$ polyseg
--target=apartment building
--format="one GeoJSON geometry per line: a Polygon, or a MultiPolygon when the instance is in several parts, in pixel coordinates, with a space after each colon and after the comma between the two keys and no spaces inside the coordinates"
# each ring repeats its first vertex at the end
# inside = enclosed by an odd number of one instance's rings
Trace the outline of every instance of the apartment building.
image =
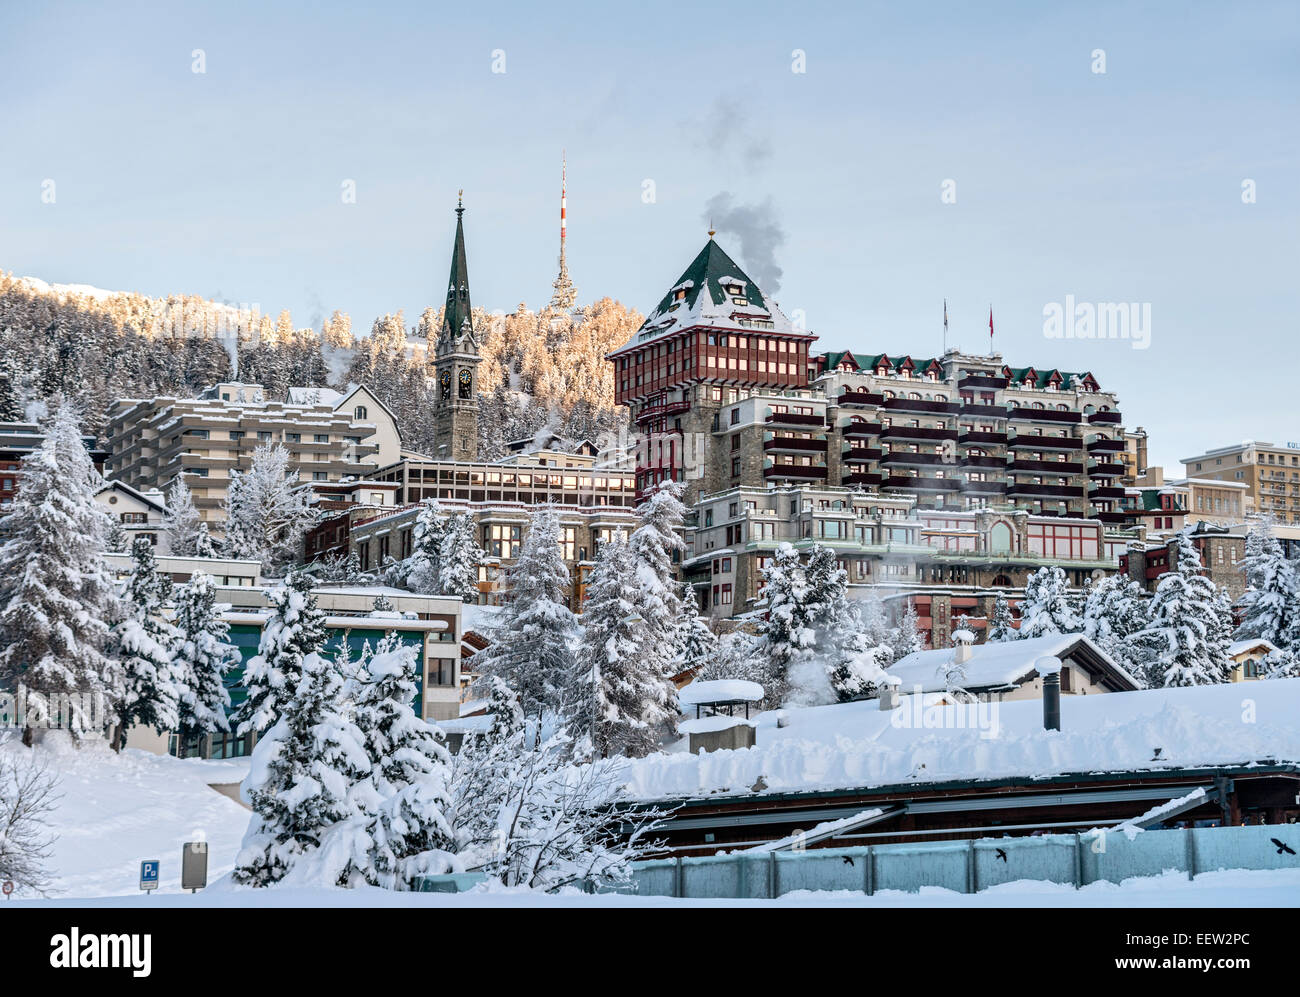
{"type": "Polygon", "coordinates": [[[195,399],[162,398],[117,400],[111,411],[106,431],[109,440],[108,475],[140,490],[166,489],[177,474],[185,474],[201,517],[219,533],[232,470],[248,471],[255,448],[268,443],[280,444],[289,452],[290,466],[304,482],[335,482],[371,471],[384,454],[395,458],[400,451],[400,433],[392,413],[366,388],[321,396],[328,389],[311,389],[316,398],[296,403],[268,401],[260,385],[233,383],[218,384],[195,399]]]}
{"type": "Polygon", "coordinates": [[[1204,481],[1233,482],[1244,485],[1242,516],[1270,515],[1279,523],[1300,524],[1300,444],[1289,443],[1283,446],[1261,441],[1248,440],[1237,444],[1213,449],[1181,461],[1188,478],[1204,481]]]}
{"type": "MultiPolygon", "coordinates": [[[[1191,529],[1190,536],[1200,554],[1203,571],[1216,585],[1226,590],[1233,600],[1245,592],[1245,580],[1242,563],[1245,555],[1246,527],[1239,525],[1234,527],[1199,521],[1191,529]]],[[[1150,591],[1154,591],[1163,575],[1177,567],[1178,541],[1175,537],[1157,538],[1156,542],[1131,546],[1120,559],[1120,571],[1150,591]]]]}
{"type": "Polygon", "coordinates": [[[1171,483],[1176,487],[1185,488],[1187,493],[1187,510],[1192,519],[1223,525],[1241,524],[1246,521],[1249,504],[1248,485],[1244,480],[1220,480],[1212,478],[1186,478],[1171,483]]]}
{"type": "Polygon", "coordinates": [[[682,570],[706,613],[718,622],[762,610],[763,571],[782,542],[804,551],[817,544],[832,548],[847,574],[850,596],[864,599],[871,591],[901,611],[906,603],[914,606],[927,637],[939,647],[950,635],[952,620],[962,613],[973,618],[971,628],[981,630],[999,592],[1011,598],[1033,572],[1049,564],[1064,568],[1071,586],[1080,589],[1092,579],[1116,570],[1131,538],[1127,532],[1112,530],[1098,520],[1074,520],[1011,509],[934,510],[921,505],[917,496],[872,493],[843,487],[790,485],[766,487],[741,487],[705,497],[696,505],[696,522],[686,530],[687,553],[682,570]]]}
{"type": "MultiPolygon", "coordinates": [[[[45,435],[40,426],[34,423],[18,422],[0,422],[0,514],[14,501],[21,478],[22,459],[43,444],[45,435]]],[[[92,434],[82,438],[97,472],[103,473],[108,452],[98,446],[96,439],[92,434]]]]}

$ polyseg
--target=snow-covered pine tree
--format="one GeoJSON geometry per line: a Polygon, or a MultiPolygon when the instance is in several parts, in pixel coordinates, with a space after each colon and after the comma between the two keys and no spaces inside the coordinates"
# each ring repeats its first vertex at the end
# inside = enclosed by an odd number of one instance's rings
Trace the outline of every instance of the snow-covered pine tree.
{"type": "Polygon", "coordinates": [[[1146,652],[1146,682],[1153,687],[1213,684],[1225,681],[1227,674],[1226,650],[1228,625],[1223,616],[1226,603],[1211,580],[1201,573],[1200,554],[1185,529],[1177,535],[1177,563],[1175,568],[1161,577],[1151,603],[1148,625],[1131,638],[1132,643],[1146,652]]]}
{"type": "Polygon", "coordinates": [[[449,516],[445,523],[439,546],[438,569],[438,594],[461,598],[466,603],[477,603],[478,595],[479,570],[485,556],[476,538],[476,528],[472,514],[463,512],[449,516]]]}
{"type": "Polygon", "coordinates": [[[573,645],[577,635],[578,621],[568,606],[570,578],[559,544],[560,526],[557,512],[547,505],[534,512],[532,524],[516,559],[504,572],[501,612],[490,633],[492,643],[471,660],[484,681],[497,676],[516,692],[523,709],[530,715],[539,715],[548,710],[560,710],[572,694],[571,685],[574,678],[573,645]]]}
{"type": "MultiPolygon", "coordinates": [[[[359,871],[372,885],[404,890],[416,875],[445,872],[453,862],[454,842],[450,821],[450,757],[438,729],[417,717],[412,707],[416,691],[417,648],[389,634],[360,662],[355,697],[355,724],[362,735],[370,763],[369,788],[375,800],[366,829],[370,842],[367,865],[359,871]]],[[[364,806],[364,795],[358,791],[355,797],[364,806]]]]}
{"type": "Polygon", "coordinates": [[[228,640],[229,626],[221,617],[212,578],[201,571],[193,573],[189,581],[177,587],[175,624],[180,636],[174,660],[183,690],[179,705],[179,733],[183,743],[219,731],[230,731],[227,711],[231,701],[225,683],[227,673],[240,663],[240,653],[228,640]]]}
{"type": "Polygon", "coordinates": [[[438,594],[441,581],[441,553],[442,541],[447,529],[448,519],[437,500],[430,498],[421,501],[412,533],[412,553],[405,561],[402,570],[406,585],[413,592],[428,594],[438,594]]]}
{"type": "Polygon", "coordinates": [[[112,553],[129,553],[131,541],[123,523],[119,519],[110,519],[105,545],[105,551],[112,553]]]}
{"type": "Polygon", "coordinates": [[[679,624],[684,612],[673,564],[685,545],[681,535],[686,511],[681,499],[684,489],[680,482],[664,481],[653,488],[636,510],[638,524],[628,537],[628,549],[634,561],[639,585],[636,613],[641,622],[639,657],[646,683],[645,722],[667,736],[675,735],[678,712],[677,691],[673,679],[675,661],[679,653],[679,624]]]}
{"type": "Polygon", "coordinates": [[[676,673],[690,672],[693,676],[718,657],[718,639],[702,614],[693,588],[688,584],[683,584],[681,594],[683,614],[678,630],[678,636],[675,642],[679,648],[679,652],[672,667],[676,673]]]}
{"type": "Polygon", "coordinates": [[[98,696],[115,705],[121,694],[121,672],[115,660],[104,653],[110,615],[117,600],[103,554],[109,519],[94,497],[101,483],[82,440],[76,409],[64,403],[47,423],[44,444],[23,458],[21,478],[14,501],[0,521],[0,533],[9,537],[0,550],[0,685],[14,690],[21,684],[28,693],[28,723],[22,738],[30,746],[33,729],[49,721],[45,706],[55,703],[77,736],[89,733],[87,709],[98,696]]]}
{"type": "Polygon", "coordinates": [[[1013,624],[1013,619],[1010,606],[1004,594],[1000,592],[996,595],[986,637],[986,643],[999,643],[1011,641],[1017,639],[1017,631],[1013,624]]]}
{"type": "Polygon", "coordinates": [[[371,609],[375,612],[394,612],[394,605],[385,593],[380,593],[374,598],[371,609]]]}
{"type": "Polygon", "coordinates": [[[317,520],[311,485],[299,483],[299,472],[289,470],[289,453],[279,444],[266,443],[255,449],[249,471],[232,471],[224,507],[226,515],[225,550],[230,557],[261,560],[268,575],[278,573],[300,556],[304,536],[317,520]]]}
{"type": "Polygon", "coordinates": [[[337,669],[313,652],[303,658],[294,689],[285,691],[279,717],[257,742],[241,793],[254,812],[236,860],[234,878],[237,883],[262,887],[283,880],[299,862],[324,865],[327,885],[342,885],[349,874],[366,863],[365,814],[356,800],[356,788],[368,780],[371,769],[363,734],[348,716],[343,704],[345,681],[337,669]],[[323,857],[316,852],[331,837],[331,854],[323,857]]]}
{"type": "Polygon", "coordinates": [[[163,530],[168,540],[168,549],[171,555],[189,557],[197,555],[201,521],[184,474],[176,474],[168,491],[167,512],[163,521],[163,530]]]}
{"type": "Polygon", "coordinates": [[[763,569],[764,591],[768,605],[768,612],[761,626],[754,651],[764,662],[764,677],[765,701],[775,707],[784,703],[791,690],[791,676],[799,674],[816,655],[815,607],[811,602],[806,573],[797,551],[787,542],[778,545],[768,566],[763,569]]]}
{"type": "Polygon", "coordinates": [[[308,572],[290,572],[283,586],[266,591],[272,612],[262,631],[257,655],[249,661],[243,677],[246,699],[238,705],[235,715],[237,734],[260,733],[275,723],[284,702],[295,690],[307,659],[318,654],[326,639],[324,619],[311,588],[312,581],[308,572]]]}
{"type": "Polygon", "coordinates": [[[111,644],[114,654],[119,657],[123,678],[123,692],[117,707],[118,721],[114,747],[120,751],[125,745],[128,732],[132,726],[146,726],[161,734],[176,730],[179,724],[180,704],[186,693],[183,674],[174,661],[181,637],[176,628],[164,619],[163,611],[171,590],[170,580],[159,575],[151,541],[137,536],[132,546],[132,570],[128,577],[120,606],[120,617],[113,629],[111,644]]]}
{"type": "Polygon", "coordinates": [[[1068,588],[1068,583],[1064,570],[1057,566],[1046,566],[1041,568],[1030,577],[1026,585],[1025,598],[1021,605],[1021,625],[1018,632],[1019,639],[1025,639],[1080,632],[1083,624],[1073,605],[1068,588]]]}
{"type": "Polygon", "coordinates": [[[195,535],[195,545],[194,556],[204,558],[214,558],[218,555],[216,543],[211,537],[206,522],[200,522],[195,535]]]}
{"type": "Polygon", "coordinates": [[[587,586],[587,600],[584,607],[582,649],[577,665],[584,673],[574,690],[588,686],[589,694],[577,698],[570,716],[569,732],[588,734],[594,750],[599,756],[622,755],[640,757],[652,751],[658,742],[658,724],[663,720],[658,678],[645,667],[644,624],[637,612],[641,591],[638,564],[627,542],[618,537],[602,544],[587,586]]]}
{"type": "Polygon", "coordinates": [[[898,661],[907,655],[925,649],[925,642],[919,630],[919,619],[914,606],[909,600],[893,636],[892,645],[894,661],[898,661]]]}
{"type": "Polygon", "coordinates": [[[1113,573],[1096,582],[1088,588],[1083,617],[1083,633],[1103,650],[1123,665],[1127,652],[1129,637],[1146,627],[1148,598],[1140,585],[1123,575],[1113,573]]]}
{"type": "Polygon", "coordinates": [[[1274,531],[1274,522],[1270,517],[1255,522],[1247,532],[1245,556],[1242,567],[1246,578],[1247,590],[1240,600],[1243,612],[1242,622],[1236,632],[1237,639],[1266,639],[1279,648],[1289,648],[1295,640],[1295,631],[1300,625],[1300,594],[1295,567],[1286,558],[1274,531]]]}

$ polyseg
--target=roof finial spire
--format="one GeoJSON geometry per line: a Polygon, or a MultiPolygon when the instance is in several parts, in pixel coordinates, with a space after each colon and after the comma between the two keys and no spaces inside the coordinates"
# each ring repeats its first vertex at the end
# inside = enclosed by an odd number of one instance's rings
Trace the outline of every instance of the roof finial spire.
{"type": "Polygon", "coordinates": [[[463,188],[458,190],[458,199],[457,212],[459,213],[463,212],[463,188]]]}
{"type": "Polygon", "coordinates": [[[716,234],[716,231],[713,226],[713,222],[711,218],[710,218],[708,234],[709,238],[712,240],[716,234]]]}

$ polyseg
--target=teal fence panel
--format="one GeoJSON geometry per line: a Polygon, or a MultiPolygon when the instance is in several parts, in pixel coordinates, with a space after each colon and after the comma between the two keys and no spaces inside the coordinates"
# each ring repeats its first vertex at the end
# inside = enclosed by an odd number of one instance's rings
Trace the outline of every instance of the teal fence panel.
{"type": "Polygon", "coordinates": [[[1212,828],[1199,828],[1188,831],[1192,839],[1196,873],[1239,868],[1262,869],[1300,868],[1300,824],[1278,825],[1254,825],[1222,829],[1212,828]],[[1223,829],[1234,833],[1230,835],[1219,834],[1223,829]]]}
{"type": "Polygon", "coordinates": [[[938,887],[960,892],[969,892],[968,865],[970,847],[968,841],[944,841],[875,846],[875,891],[888,890],[916,892],[923,887],[938,887]]]}
{"type": "Polygon", "coordinates": [[[983,839],[973,842],[973,856],[975,889],[979,890],[1009,882],[1026,879],[1073,885],[1077,885],[1078,870],[1076,837],[1072,835],[1048,835],[1036,837],[1011,839],[983,839]],[[1014,847],[1008,847],[1014,840],[1014,847]]]}

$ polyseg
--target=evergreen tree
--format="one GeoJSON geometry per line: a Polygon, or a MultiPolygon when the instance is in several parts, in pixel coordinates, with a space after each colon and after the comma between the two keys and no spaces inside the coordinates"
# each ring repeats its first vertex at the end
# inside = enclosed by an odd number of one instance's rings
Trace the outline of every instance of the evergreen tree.
{"type": "Polygon", "coordinates": [[[242,680],[247,695],[236,711],[235,718],[237,734],[260,733],[276,722],[285,700],[296,690],[306,659],[318,654],[326,639],[324,620],[311,589],[311,576],[305,572],[291,572],[282,587],[266,590],[272,612],[262,631],[257,655],[249,661],[242,680]]]}
{"type": "Polygon", "coordinates": [[[109,520],[107,536],[105,543],[106,552],[115,553],[129,553],[131,542],[124,525],[120,520],[114,518],[109,520]]]}
{"type": "Polygon", "coordinates": [[[374,612],[382,612],[386,613],[394,611],[394,605],[385,593],[380,593],[373,601],[372,608],[374,612]]]}
{"type": "Polygon", "coordinates": [[[439,594],[461,598],[466,603],[477,602],[479,592],[478,588],[479,570],[485,556],[475,536],[476,529],[473,517],[469,512],[463,512],[451,516],[446,520],[439,546],[438,566],[439,594]]]}
{"type": "Polygon", "coordinates": [[[588,583],[583,618],[583,640],[580,667],[589,673],[590,694],[579,697],[569,725],[571,732],[588,731],[596,754],[607,757],[614,754],[642,756],[654,749],[658,741],[658,726],[664,722],[659,679],[643,662],[645,627],[637,612],[641,594],[636,561],[627,542],[618,537],[602,544],[588,583]]]}
{"type": "Polygon", "coordinates": [[[188,582],[177,588],[175,624],[180,636],[175,659],[183,690],[179,705],[179,733],[184,743],[211,733],[230,730],[227,711],[231,701],[225,683],[226,674],[240,663],[240,653],[228,640],[229,626],[221,617],[212,578],[202,572],[195,572],[188,582]]]}
{"type": "Polygon", "coordinates": [[[1021,624],[1018,634],[1020,639],[1030,639],[1039,637],[1080,632],[1083,624],[1072,603],[1064,570],[1056,566],[1045,566],[1030,577],[1026,585],[1025,598],[1021,605],[1021,624]]]}
{"type": "Polygon", "coordinates": [[[265,886],[283,880],[299,862],[323,858],[317,853],[332,831],[351,830],[352,835],[336,834],[334,853],[329,862],[335,883],[342,885],[349,871],[365,865],[364,833],[360,826],[366,815],[355,798],[355,788],[365,783],[372,769],[363,734],[348,717],[343,705],[345,682],[338,670],[314,652],[303,656],[294,687],[285,692],[279,717],[257,742],[243,792],[254,814],[235,862],[234,880],[244,885],[265,886]]]}
{"type": "Polygon", "coordinates": [[[299,484],[297,471],[289,472],[289,452],[277,444],[268,443],[256,448],[248,472],[232,471],[225,504],[226,520],[225,548],[228,556],[261,561],[267,574],[277,573],[300,556],[303,537],[316,521],[317,516],[312,504],[314,500],[309,484],[299,484]]]}
{"type": "Polygon", "coordinates": [[[201,522],[198,511],[194,505],[191,492],[183,474],[177,474],[173,480],[168,493],[167,512],[163,521],[163,529],[168,539],[169,549],[171,555],[189,557],[196,556],[201,522]]]}
{"type": "Polygon", "coordinates": [[[1146,652],[1146,681],[1149,686],[1186,686],[1218,683],[1227,680],[1229,663],[1226,656],[1230,616],[1225,617],[1227,602],[1210,579],[1202,573],[1200,555],[1186,530],[1177,534],[1177,566],[1160,579],[1151,605],[1149,622],[1143,630],[1133,635],[1132,644],[1146,652]]]}
{"type": "Polygon", "coordinates": [[[164,606],[170,594],[170,581],[158,573],[152,545],[147,538],[137,536],[132,547],[132,570],[127,580],[119,619],[113,629],[112,644],[114,652],[120,659],[123,678],[123,693],[118,705],[117,750],[125,747],[128,731],[133,726],[146,726],[161,734],[176,730],[179,724],[180,702],[186,693],[183,678],[173,661],[181,635],[162,617],[164,606]]]}
{"type": "Polygon", "coordinates": [[[811,602],[806,573],[797,551],[788,542],[777,546],[769,565],[762,570],[768,609],[754,652],[765,662],[764,686],[767,702],[776,705],[784,703],[790,691],[792,674],[798,676],[816,655],[815,607],[811,602]]]}
{"type": "Polygon", "coordinates": [[[674,672],[695,674],[715,660],[718,654],[719,640],[700,611],[694,589],[688,584],[683,584],[680,596],[684,610],[676,643],[680,650],[673,666],[674,672]]]}
{"type": "Polygon", "coordinates": [[[206,522],[200,521],[195,536],[195,543],[194,556],[204,558],[214,558],[218,556],[215,542],[211,538],[206,522]]]}
{"type": "Polygon", "coordinates": [[[1295,630],[1300,624],[1300,610],[1295,567],[1286,558],[1274,532],[1272,519],[1255,521],[1247,533],[1245,558],[1242,567],[1246,577],[1247,590],[1240,600],[1243,612],[1242,622],[1236,632],[1237,639],[1266,639],[1279,648],[1289,648],[1295,640],[1295,630]]]}
{"type": "Polygon", "coordinates": [[[925,642],[919,630],[919,620],[914,606],[909,599],[893,638],[892,646],[894,660],[898,661],[908,655],[925,649],[925,642]]]}
{"type": "Polygon", "coordinates": [[[9,538],[0,549],[0,686],[15,689],[21,684],[28,692],[28,725],[24,731],[24,743],[31,744],[33,728],[47,721],[46,705],[59,704],[77,735],[86,732],[87,709],[96,696],[115,701],[121,696],[121,670],[104,652],[109,618],[116,600],[113,583],[103,557],[108,525],[106,514],[94,497],[101,483],[82,440],[75,410],[62,404],[48,423],[43,444],[22,459],[22,474],[15,499],[0,521],[0,534],[9,538]]]}
{"type": "Polygon", "coordinates": [[[436,499],[423,499],[412,532],[412,552],[402,567],[406,585],[413,592],[427,594],[440,594],[441,576],[441,554],[443,539],[447,531],[448,519],[436,499]]]}
{"type": "Polygon", "coordinates": [[[445,871],[455,847],[448,815],[450,808],[450,758],[438,729],[417,717],[412,707],[416,691],[415,676],[418,669],[416,648],[389,634],[360,664],[354,715],[370,761],[369,789],[375,800],[367,827],[370,848],[363,876],[374,885],[402,889],[417,875],[445,871]]]}
{"type": "Polygon", "coordinates": [[[1148,621],[1146,613],[1148,598],[1140,586],[1126,576],[1115,574],[1105,577],[1088,588],[1083,617],[1083,633],[1114,659],[1123,663],[1130,637],[1145,627],[1148,621]]]}
{"type": "Polygon", "coordinates": [[[1017,639],[1017,632],[1013,624],[1013,619],[1011,609],[1005,595],[999,591],[996,597],[986,637],[986,643],[999,643],[1011,641],[1017,639]]]}
{"type": "Polygon", "coordinates": [[[572,647],[577,635],[577,620],[568,606],[569,573],[562,557],[558,514],[549,506],[537,510],[516,561],[504,571],[501,614],[491,632],[492,643],[471,659],[485,681],[497,676],[518,694],[523,709],[531,716],[562,708],[576,694],[572,688],[575,672],[572,647]]]}

